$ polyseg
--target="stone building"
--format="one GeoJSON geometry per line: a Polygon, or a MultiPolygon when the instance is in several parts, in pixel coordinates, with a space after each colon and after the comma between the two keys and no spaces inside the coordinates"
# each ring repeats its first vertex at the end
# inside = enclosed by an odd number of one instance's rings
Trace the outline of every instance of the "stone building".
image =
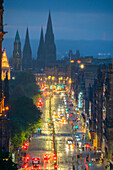
{"type": "Polygon", "coordinates": [[[37,53],[37,65],[38,69],[44,69],[45,67],[45,45],[43,33],[43,28],[41,28],[41,32],[39,45],[37,53]]]}
{"type": "Polygon", "coordinates": [[[21,50],[21,46],[20,37],[18,31],[19,30],[17,30],[14,43],[13,56],[13,71],[16,72],[22,71],[22,65],[21,50]]]}
{"type": "Polygon", "coordinates": [[[4,48],[2,56],[2,79],[3,81],[6,77],[6,71],[8,75],[8,80],[10,80],[10,65],[9,67],[8,59],[6,54],[6,50],[4,48]]]}
{"type": "Polygon", "coordinates": [[[104,100],[106,115],[106,117],[104,122],[105,122],[104,126],[104,130],[105,144],[105,157],[110,161],[110,165],[112,169],[113,167],[113,73],[112,64],[107,70],[106,68],[105,77],[105,93],[104,97],[105,101],[104,100]]]}
{"type": "MultiPolygon", "coordinates": [[[[4,150],[9,151],[9,147],[10,135],[10,131],[9,120],[10,122],[9,115],[9,109],[8,105],[5,105],[4,102],[4,95],[2,89],[2,79],[1,75],[2,77],[1,71],[2,73],[2,45],[3,37],[6,32],[4,32],[3,25],[3,10],[4,12],[3,5],[3,0],[0,4],[0,150],[4,150]]],[[[6,77],[8,80],[8,77],[6,73],[6,77]]]]}
{"type": "Polygon", "coordinates": [[[32,54],[30,42],[29,37],[29,32],[27,27],[25,42],[23,50],[22,66],[22,69],[25,70],[31,70],[33,65],[32,64],[32,54]]]}
{"type": "Polygon", "coordinates": [[[51,66],[55,66],[56,62],[56,48],[54,40],[54,37],[52,25],[51,16],[50,12],[49,11],[49,15],[48,19],[46,32],[45,37],[45,65],[46,67],[51,66]]]}

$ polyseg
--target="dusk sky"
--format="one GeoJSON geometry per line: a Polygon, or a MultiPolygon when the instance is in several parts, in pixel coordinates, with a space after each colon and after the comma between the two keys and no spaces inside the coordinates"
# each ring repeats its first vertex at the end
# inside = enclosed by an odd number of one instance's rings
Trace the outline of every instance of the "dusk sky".
{"type": "Polygon", "coordinates": [[[28,26],[29,28],[30,38],[35,39],[39,39],[40,35],[41,26],[43,26],[45,32],[48,16],[49,10],[50,8],[51,12],[53,26],[55,37],[55,39],[59,39],[82,40],[113,40],[113,0],[31,0],[4,0],[4,24],[8,24],[7,25],[4,30],[9,32],[8,33],[5,37],[6,38],[14,38],[16,33],[17,28],[19,30],[20,36],[21,38],[25,38],[26,27],[28,26]]]}

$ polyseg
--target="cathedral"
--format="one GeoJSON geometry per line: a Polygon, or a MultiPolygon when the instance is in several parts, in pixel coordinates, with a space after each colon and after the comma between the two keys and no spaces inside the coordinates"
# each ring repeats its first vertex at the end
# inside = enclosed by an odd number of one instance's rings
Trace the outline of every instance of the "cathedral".
{"type": "Polygon", "coordinates": [[[22,58],[21,49],[21,45],[20,38],[18,30],[17,30],[14,43],[13,56],[13,70],[14,72],[23,71],[21,70],[26,71],[36,69],[41,70],[41,69],[45,70],[45,68],[50,67],[54,67],[56,64],[56,46],[54,40],[54,35],[53,30],[51,17],[51,13],[49,11],[49,14],[46,31],[45,36],[44,36],[43,32],[43,28],[41,28],[41,32],[39,44],[37,52],[37,56],[36,60],[32,58],[32,52],[30,42],[29,33],[28,28],[27,28],[25,41],[23,49],[23,56],[22,58]]]}

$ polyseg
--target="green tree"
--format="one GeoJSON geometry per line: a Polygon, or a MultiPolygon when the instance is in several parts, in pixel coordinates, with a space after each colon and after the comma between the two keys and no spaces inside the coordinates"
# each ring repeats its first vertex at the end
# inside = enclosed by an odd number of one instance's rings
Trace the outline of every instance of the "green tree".
{"type": "Polygon", "coordinates": [[[34,105],[33,100],[24,96],[12,101],[11,110],[11,128],[12,140],[12,144],[16,147],[17,147],[21,146],[24,141],[25,141],[27,136],[31,133],[31,131],[38,123],[41,117],[41,113],[36,107],[36,105],[34,105]]]}
{"type": "Polygon", "coordinates": [[[38,94],[39,92],[39,86],[36,85],[36,83],[35,76],[30,72],[20,72],[15,75],[15,80],[10,80],[10,97],[14,99],[19,97],[22,96],[26,96],[32,98],[33,96],[38,94]]]}
{"type": "Polygon", "coordinates": [[[24,96],[26,96],[26,92],[24,90],[23,86],[20,84],[18,85],[13,89],[11,97],[15,99],[16,98],[24,96]]]}

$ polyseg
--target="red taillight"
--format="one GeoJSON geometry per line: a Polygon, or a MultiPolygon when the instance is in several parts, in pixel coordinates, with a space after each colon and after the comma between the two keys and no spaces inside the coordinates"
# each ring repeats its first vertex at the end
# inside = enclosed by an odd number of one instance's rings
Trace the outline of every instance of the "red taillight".
{"type": "Polygon", "coordinates": [[[55,160],[58,158],[54,157],[54,161],[55,160]]]}
{"type": "Polygon", "coordinates": [[[31,170],[34,170],[34,167],[31,167],[31,170]]]}
{"type": "Polygon", "coordinates": [[[90,145],[88,144],[87,143],[86,148],[90,148],[90,145]]]}
{"type": "Polygon", "coordinates": [[[29,161],[30,159],[30,155],[26,155],[26,160],[29,161]]]}
{"type": "Polygon", "coordinates": [[[28,168],[28,164],[24,164],[23,167],[24,168],[28,168]]]}
{"type": "Polygon", "coordinates": [[[37,161],[39,159],[35,158],[34,161],[37,161]]]}
{"type": "Polygon", "coordinates": [[[54,166],[54,169],[57,169],[58,167],[56,163],[54,166]]]}
{"type": "Polygon", "coordinates": [[[56,160],[57,160],[57,156],[55,152],[53,155],[53,159],[56,160]]]}
{"type": "Polygon", "coordinates": [[[54,152],[53,157],[56,157],[56,153],[55,154],[54,152]]]}
{"type": "Polygon", "coordinates": [[[24,146],[28,146],[27,147],[30,145],[28,144],[30,143],[26,142],[25,141],[24,146]]]}
{"type": "Polygon", "coordinates": [[[38,170],[41,170],[41,167],[39,165],[38,170]]]}
{"type": "Polygon", "coordinates": [[[25,150],[27,150],[27,146],[23,145],[22,148],[25,150]]]}

